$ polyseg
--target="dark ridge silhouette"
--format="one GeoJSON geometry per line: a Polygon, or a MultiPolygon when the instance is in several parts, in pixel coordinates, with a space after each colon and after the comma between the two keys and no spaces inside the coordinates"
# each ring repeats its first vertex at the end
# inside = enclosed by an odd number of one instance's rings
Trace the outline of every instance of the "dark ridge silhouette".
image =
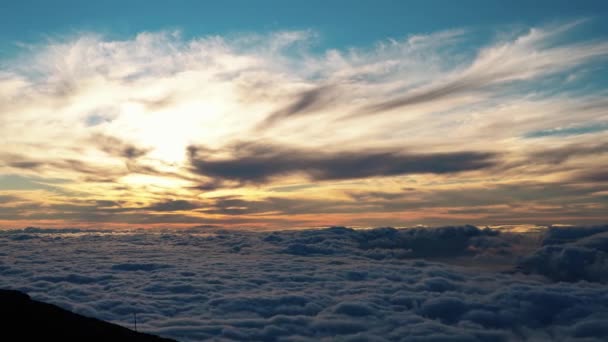
{"type": "Polygon", "coordinates": [[[124,327],[93,318],[82,316],[60,308],[54,305],[32,300],[28,295],[18,291],[10,290],[0,290],[0,321],[2,325],[0,340],[31,341],[118,341],[165,342],[176,341],[149,334],[137,332],[124,327]]]}

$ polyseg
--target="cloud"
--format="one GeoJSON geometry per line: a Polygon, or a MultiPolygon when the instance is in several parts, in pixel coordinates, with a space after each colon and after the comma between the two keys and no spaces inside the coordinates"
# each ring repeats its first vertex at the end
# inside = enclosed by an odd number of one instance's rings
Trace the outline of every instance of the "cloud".
{"type": "Polygon", "coordinates": [[[73,222],[77,225],[83,223],[87,225],[95,223],[116,221],[119,216],[122,222],[158,224],[175,223],[204,223],[200,217],[190,215],[191,210],[199,208],[201,204],[184,200],[164,200],[153,202],[147,205],[140,203],[136,206],[122,201],[98,200],[74,200],[64,203],[58,203],[48,204],[43,207],[36,203],[19,198],[15,198],[5,206],[0,206],[0,219],[11,220],[20,220],[32,222],[40,220],[61,220],[73,222]]]}
{"type": "Polygon", "coordinates": [[[6,191],[15,190],[37,190],[41,189],[46,190],[56,190],[56,187],[53,185],[58,185],[66,182],[66,180],[58,179],[47,179],[36,177],[29,177],[12,174],[7,174],[5,175],[0,175],[0,190],[6,191]]]}
{"type": "Polygon", "coordinates": [[[545,246],[531,256],[525,258],[520,264],[522,270],[529,272],[541,274],[551,279],[558,281],[576,281],[583,280],[599,282],[606,282],[608,279],[605,275],[608,270],[608,258],[606,253],[588,248],[583,248],[576,246],[545,246]]]}
{"type": "Polygon", "coordinates": [[[332,92],[334,92],[335,86],[322,86],[305,91],[298,94],[293,102],[286,107],[272,113],[267,117],[258,125],[258,129],[265,129],[279,121],[307,113],[321,108],[329,104],[332,98],[332,92]]]}
{"type": "MultiPolygon", "coordinates": [[[[375,190],[361,191],[347,181],[336,193],[336,197],[310,197],[296,193],[271,192],[269,196],[250,196],[231,195],[200,197],[186,196],[182,193],[158,193],[144,201],[138,200],[133,202],[124,197],[120,200],[78,198],[79,194],[69,194],[75,198],[44,205],[36,201],[40,193],[55,196],[58,190],[53,187],[30,188],[14,191],[10,200],[0,204],[0,220],[17,220],[13,223],[4,223],[7,228],[32,225],[55,226],[47,220],[64,220],[74,227],[89,226],[99,222],[110,223],[116,221],[126,225],[163,224],[187,226],[191,224],[220,224],[239,227],[249,226],[300,227],[353,224],[363,227],[383,225],[404,226],[423,222],[430,225],[442,225],[448,216],[456,224],[473,224],[484,225],[490,222],[517,223],[524,221],[545,224],[559,222],[573,224],[600,224],[604,222],[605,206],[601,203],[603,194],[608,188],[599,183],[577,180],[568,179],[563,182],[526,182],[479,186],[464,185],[458,184],[440,189],[428,189],[424,187],[393,189],[389,192],[375,190]],[[591,199],[600,203],[592,208],[588,207],[591,199]],[[374,216],[368,213],[379,213],[374,216]]],[[[224,179],[215,183],[233,192],[224,179]]]]}
{"type": "Polygon", "coordinates": [[[608,182],[608,173],[605,171],[592,171],[588,172],[585,172],[579,175],[577,175],[576,179],[579,180],[589,181],[593,182],[602,183],[608,182]]]}
{"type": "Polygon", "coordinates": [[[532,154],[530,161],[539,163],[556,164],[560,164],[565,162],[572,158],[589,156],[590,155],[600,155],[608,152],[608,143],[579,143],[577,144],[569,144],[564,146],[553,148],[549,148],[545,150],[536,152],[532,154]]]}
{"type": "Polygon", "coordinates": [[[413,94],[411,94],[384,102],[368,106],[361,109],[361,115],[372,113],[382,112],[402,107],[414,105],[441,99],[450,95],[454,95],[469,90],[477,90],[483,86],[487,81],[482,80],[468,80],[464,79],[455,81],[454,82],[430,88],[417,91],[412,91],[413,94]],[[475,81],[480,83],[475,85],[475,81]]]}
{"type": "Polygon", "coordinates": [[[264,183],[272,178],[300,173],[315,181],[348,179],[426,173],[443,174],[484,169],[494,165],[495,154],[484,152],[463,152],[424,154],[407,153],[395,150],[382,150],[331,152],[299,149],[276,145],[244,142],[234,144],[219,152],[229,153],[231,157],[217,158],[209,149],[193,146],[189,147],[190,160],[195,173],[215,179],[221,179],[246,183],[264,183]]]}
{"type": "Polygon", "coordinates": [[[542,245],[555,245],[574,242],[581,239],[597,234],[601,233],[608,232],[608,226],[575,227],[568,226],[566,227],[550,227],[543,236],[542,245]]]}
{"type": "Polygon", "coordinates": [[[505,86],[514,82],[531,81],[552,75],[556,73],[562,73],[593,60],[600,59],[608,54],[608,44],[592,42],[588,43],[555,44],[556,38],[565,32],[581,24],[574,22],[566,25],[529,30],[526,34],[521,35],[512,41],[500,42],[494,45],[482,49],[468,66],[460,66],[447,75],[441,80],[407,90],[405,94],[362,107],[349,116],[368,115],[435,101],[440,101],[447,98],[490,91],[489,87],[496,86],[505,86]]]}
{"type": "Polygon", "coordinates": [[[64,171],[78,174],[81,178],[83,176],[92,181],[115,181],[122,176],[127,175],[128,171],[109,167],[87,162],[77,159],[68,159],[62,158],[52,159],[46,158],[37,160],[33,160],[28,157],[11,154],[4,156],[4,165],[13,169],[31,171],[42,173],[49,170],[60,171],[64,171]]]}
{"type": "Polygon", "coordinates": [[[235,197],[220,197],[215,199],[205,208],[200,210],[212,214],[235,215],[241,215],[254,214],[260,216],[264,214],[282,213],[287,215],[302,214],[327,213],[334,213],[338,212],[351,213],[359,211],[361,208],[355,203],[347,201],[315,199],[316,200],[296,198],[276,197],[269,197],[251,200],[235,197]]]}
{"type": "MultiPolygon", "coordinates": [[[[324,230],[306,232],[306,234],[284,234],[292,239],[283,238],[281,234],[273,234],[266,237],[266,242],[282,244],[290,240],[290,244],[281,252],[294,255],[306,256],[342,254],[351,254],[379,260],[395,258],[415,258],[428,257],[432,258],[468,255],[490,251],[495,245],[491,239],[498,236],[498,232],[490,230],[481,230],[473,226],[464,226],[460,227],[422,228],[399,229],[389,228],[379,228],[359,231],[341,227],[334,227],[324,230]]],[[[509,242],[505,240],[497,245],[509,247],[509,242]]],[[[362,275],[352,275],[351,279],[358,278],[362,275]]]]}
{"type": "Polygon", "coordinates": [[[101,150],[108,154],[113,156],[122,157],[128,160],[136,159],[145,155],[150,150],[146,149],[137,147],[131,144],[125,142],[115,137],[97,134],[90,139],[98,145],[101,150]]]}
{"type": "MultiPolygon", "coordinates": [[[[518,220],[527,219],[531,221],[546,224],[554,223],[559,215],[568,215],[568,223],[587,222],[591,224],[603,223],[604,206],[600,205],[593,209],[588,208],[582,212],[580,208],[585,208],[592,194],[606,190],[602,185],[585,186],[575,183],[548,182],[544,183],[530,182],[523,182],[477,187],[462,185],[440,189],[411,188],[397,189],[387,192],[374,190],[366,191],[344,189],[340,189],[341,196],[337,198],[308,198],[291,194],[275,193],[267,197],[250,198],[239,196],[222,196],[213,198],[201,211],[210,214],[217,214],[233,216],[248,216],[252,218],[274,217],[280,215],[295,219],[296,215],[347,214],[354,215],[366,212],[382,212],[385,219],[376,221],[365,221],[360,218],[356,221],[356,225],[369,226],[385,224],[393,212],[397,215],[415,215],[419,213],[428,216],[430,211],[458,216],[451,220],[462,224],[473,223],[485,224],[485,222],[518,220]],[[475,219],[471,219],[470,215],[474,215],[475,219]]],[[[393,225],[403,225],[409,222],[395,219],[393,225]]],[[[343,224],[330,219],[322,224],[343,224]]],[[[443,224],[438,221],[432,225],[443,224]]]]}
{"type": "Polygon", "coordinates": [[[185,211],[195,209],[199,207],[198,205],[185,200],[171,200],[152,204],[144,209],[155,211],[185,211]]]}
{"type": "Polygon", "coordinates": [[[578,227],[552,228],[547,231],[543,240],[543,247],[521,260],[519,266],[523,271],[528,272],[538,273],[557,281],[578,281],[582,280],[598,282],[608,282],[608,232],[608,226],[600,226],[596,227],[578,227]]]}
{"type": "Polygon", "coordinates": [[[114,270],[123,271],[152,271],[161,269],[171,267],[170,265],[159,264],[149,263],[123,263],[121,264],[117,264],[110,267],[114,270]]]}
{"type": "MultiPolygon", "coordinates": [[[[418,341],[454,339],[472,341],[549,340],[557,337],[575,341],[603,340],[608,336],[604,324],[608,309],[605,299],[605,285],[585,282],[552,282],[535,276],[478,267],[479,259],[465,255],[443,258],[445,248],[452,244],[461,250],[460,236],[470,240],[487,235],[474,227],[451,227],[434,230],[357,230],[335,227],[330,229],[269,232],[213,230],[197,231],[159,230],[138,230],[60,231],[28,230],[29,239],[16,239],[23,231],[4,231],[0,236],[3,249],[0,253],[0,287],[27,291],[34,299],[50,302],[77,312],[127,326],[132,324],[133,312],[137,313],[139,330],[187,342],[205,340],[300,340],[391,341],[404,339],[418,341]],[[409,240],[414,247],[419,243],[438,244],[432,258],[379,259],[368,257],[360,246],[375,244],[386,254],[406,246],[409,240]],[[295,243],[331,249],[334,253],[285,256],[284,250],[295,243]],[[467,267],[448,265],[437,260],[466,261],[467,267]]],[[[520,243],[528,243],[535,236],[520,235],[520,243]]]]}

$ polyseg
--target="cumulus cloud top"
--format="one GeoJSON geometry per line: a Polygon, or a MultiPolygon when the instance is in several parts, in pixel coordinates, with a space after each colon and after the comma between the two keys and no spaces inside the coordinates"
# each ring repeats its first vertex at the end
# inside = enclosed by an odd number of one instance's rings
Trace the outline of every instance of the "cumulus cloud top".
{"type": "MultiPolygon", "coordinates": [[[[490,341],[549,340],[559,337],[574,341],[599,341],[607,338],[608,300],[604,284],[584,281],[585,277],[565,279],[572,282],[552,282],[553,274],[541,272],[549,278],[482,266],[489,259],[532,253],[519,249],[522,245],[539,240],[537,234],[516,234],[467,226],[430,229],[397,230],[390,228],[356,230],[340,227],[319,230],[259,232],[202,228],[179,232],[172,230],[95,231],[71,230],[44,231],[33,228],[1,233],[0,239],[4,247],[0,255],[0,286],[28,291],[34,298],[51,302],[77,312],[129,326],[133,312],[137,313],[139,329],[183,341],[214,340],[306,341],[321,340],[419,341],[438,340],[490,341]]],[[[605,243],[590,243],[588,239],[605,241],[605,233],[600,232],[576,240],[580,247],[598,253],[605,248],[605,243]]],[[[562,253],[559,261],[579,262],[578,254],[562,253]]],[[[539,249],[532,257],[550,247],[571,243],[532,247],[539,249]]]]}
{"type": "Polygon", "coordinates": [[[608,283],[608,226],[598,226],[596,227],[584,227],[550,228],[543,240],[543,247],[531,255],[523,258],[520,263],[520,267],[525,271],[538,273],[559,281],[574,281],[583,280],[608,283]]]}

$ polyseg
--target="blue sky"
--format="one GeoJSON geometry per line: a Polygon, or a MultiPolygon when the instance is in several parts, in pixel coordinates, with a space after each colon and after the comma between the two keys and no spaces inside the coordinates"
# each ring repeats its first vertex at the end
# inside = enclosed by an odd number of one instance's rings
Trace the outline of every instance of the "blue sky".
{"type": "Polygon", "coordinates": [[[462,1],[419,0],[411,1],[380,0],[370,1],[325,1],[321,0],[293,1],[262,0],[258,1],[235,0],[221,1],[160,1],[156,0],[106,1],[80,1],[76,0],[38,1],[25,0],[21,1],[4,1],[0,3],[0,43],[3,47],[3,54],[14,52],[15,42],[33,42],[50,37],[73,34],[85,31],[101,32],[116,37],[125,37],[144,31],[155,31],[169,29],[180,29],[186,38],[213,34],[224,35],[267,31],[312,29],[323,35],[318,44],[320,49],[367,45],[388,38],[398,39],[411,34],[427,33],[456,27],[471,28],[482,31],[493,32],[503,26],[521,25],[526,26],[553,21],[571,20],[578,18],[597,18],[586,29],[586,35],[600,35],[608,33],[608,23],[601,19],[608,11],[607,1],[585,1],[549,0],[527,1],[523,0],[501,1],[468,0],[462,1]]]}

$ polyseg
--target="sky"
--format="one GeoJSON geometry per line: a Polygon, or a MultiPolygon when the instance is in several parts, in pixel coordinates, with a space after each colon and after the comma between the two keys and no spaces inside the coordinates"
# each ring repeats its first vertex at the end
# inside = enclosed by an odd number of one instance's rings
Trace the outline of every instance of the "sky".
{"type": "Polygon", "coordinates": [[[304,2],[246,1],[205,2],[201,1],[108,1],[86,4],[80,1],[3,1],[0,7],[0,228],[39,227],[225,227],[284,228],[341,225],[356,227],[462,224],[489,225],[524,224],[600,224],[608,219],[608,86],[608,7],[603,1],[461,1],[308,1],[304,2]]]}

